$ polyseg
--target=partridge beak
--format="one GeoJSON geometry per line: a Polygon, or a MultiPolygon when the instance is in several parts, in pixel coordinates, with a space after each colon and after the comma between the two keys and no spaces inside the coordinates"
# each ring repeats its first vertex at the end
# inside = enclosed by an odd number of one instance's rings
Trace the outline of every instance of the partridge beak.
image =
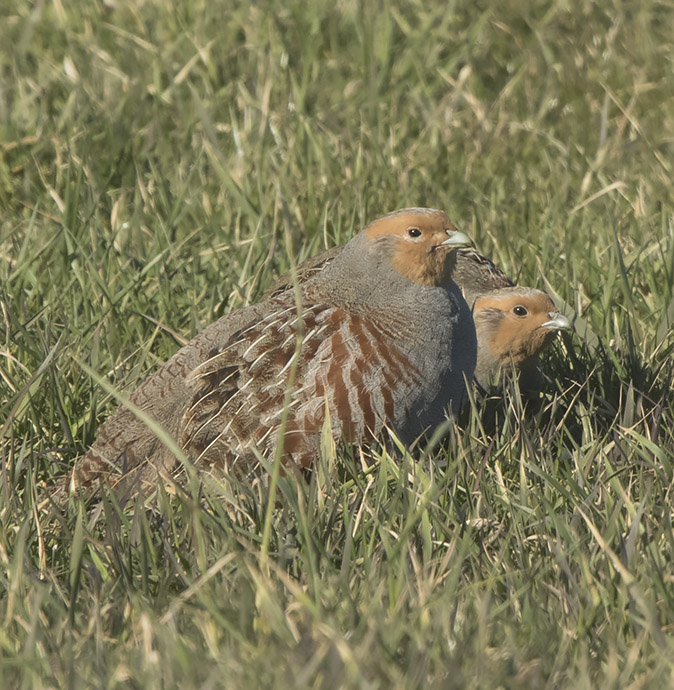
{"type": "Polygon", "coordinates": [[[567,317],[558,312],[549,312],[550,320],[542,324],[541,327],[547,328],[551,330],[567,330],[571,328],[571,324],[567,317]]]}
{"type": "Polygon", "coordinates": [[[474,244],[470,237],[459,231],[445,230],[449,238],[440,243],[440,246],[445,246],[453,248],[470,247],[474,246],[474,244]]]}

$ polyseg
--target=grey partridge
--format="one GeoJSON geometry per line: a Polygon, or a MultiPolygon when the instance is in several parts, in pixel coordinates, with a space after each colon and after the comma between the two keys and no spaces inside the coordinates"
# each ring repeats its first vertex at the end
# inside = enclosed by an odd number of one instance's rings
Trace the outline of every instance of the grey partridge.
{"type": "MultiPolygon", "coordinates": [[[[386,426],[407,444],[444,420],[448,411],[458,411],[465,396],[465,380],[472,377],[478,351],[472,315],[452,276],[456,263],[456,249],[471,244],[467,237],[457,231],[442,210],[416,208],[397,211],[371,223],[342,248],[338,256],[302,283],[298,301],[294,290],[287,290],[220,319],[194,338],[131,395],[129,400],[165,429],[195,463],[220,463],[246,469],[279,447],[284,464],[306,467],[314,462],[327,421],[334,439],[362,443],[379,435],[386,426]]],[[[176,458],[131,410],[122,408],[100,428],[97,440],[74,469],[71,486],[88,487],[104,478],[110,483],[148,478],[173,468],[176,458]]]]}

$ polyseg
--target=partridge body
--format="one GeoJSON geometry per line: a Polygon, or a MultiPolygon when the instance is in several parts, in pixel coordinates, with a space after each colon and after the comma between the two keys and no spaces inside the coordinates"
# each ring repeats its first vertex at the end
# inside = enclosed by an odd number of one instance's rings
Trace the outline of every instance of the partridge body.
{"type": "MultiPolygon", "coordinates": [[[[465,378],[472,378],[478,349],[471,312],[453,278],[457,247],[468,245],[469,239],[457,232],[443,212],[431,209],[404,209],[373,222],[346,244],[340,254],[302,284],[299,304],[293,290],[286,290],[218,320],[191,341],[129,397],[132,403],[149,414],[178,442],[195,463],[214,462],[247,467],[280,446],[284,463],[306,467],[313,463],[328,416],[333,438],[365,443],[389,426],[406,444],[444,420],[448,409],[458,411],[465,394],[465,378]]],[[[154,471],[170,470],[176,459],[132,412],[122,407],[100,430],[98,439],[74,469],[73,484],[87,486],[104,477],[114,483],[121,477],[145,476],[148,464],[154,471]]]]}
{"type": "Polygon", "coordinates": [[[526,392],[535,392],[540,387],[541,377],[539,366],[539,353],[552,342],[558,331],[570,328],[570,322],[557,309],[550,297],[544,292],[532,288],[514,286],[488,292],[476,297],[473,307],[473,314],[478,340],[478,360],[475,372],[475,380],[484,389],[488,389],[493,381],[500,375],[518,371],[522,390],[526,392]]]}

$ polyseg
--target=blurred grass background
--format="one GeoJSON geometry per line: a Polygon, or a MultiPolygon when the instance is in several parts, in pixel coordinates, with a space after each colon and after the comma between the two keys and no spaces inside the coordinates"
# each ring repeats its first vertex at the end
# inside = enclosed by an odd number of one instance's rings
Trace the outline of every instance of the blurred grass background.
{"type": "Polygon", "coordinates": [[[653,0],[592,3],[550,0],[479,2],[272,0],[265,2],[0,0],[0,454],[0,686],[23,687],[669,688],[674,684],[674,592],[672,506],[674,403],[671,396],[674,307],[674,5],[653,0]],[[118,508],[110,496],[91,514],[75,501],[56,517],[37,508],[52,484],[90,443],[114,404],[80,362],[127,393],[206,323],[255,299],[289,261],[345,241],[370,219],[412,204],[440,207],[518,282],[548,289],[578,328],[547,359],[551,387],[539,403],[524,405],[512,389],[495,406],[469,409],[450,439],[423,458],[391,458],[383,451],[368,460],[346,449],[328,455],[308,486],[282,477],[282,498],[272,516],[268,559],[263,552],[266,489],[208,479],[189,498],[160,492],[152,507],[118,508]]]}

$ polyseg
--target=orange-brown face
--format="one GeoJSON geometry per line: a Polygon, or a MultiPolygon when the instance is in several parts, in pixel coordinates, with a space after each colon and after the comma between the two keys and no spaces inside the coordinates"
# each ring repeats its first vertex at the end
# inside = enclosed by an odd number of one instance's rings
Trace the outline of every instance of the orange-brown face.
{"type": "Polygon", "coordinates": [[[411,281],[422,285],[433,286],[446,285],[450,280],[455,261],[455,250],[461,247],[469,246],[473,243],[463,233],[459,233],[443,211],[420,209],[410,209],[397,212],[372,222],[363,232],[374,242],[394,242],[392,257],[393,268],[404,277],[411,281]]]}
{"type": "Polygon", "coordinates": [[[527,288],[509,288],[476,299],[473,312],[480,347],[487,346],[493,357],[504,363],[509,362],[515,365],[540,352],[554,339],[557,330],[571,327],[568,320],[560,314],[549,296],[542,292],[527,288]]]}

